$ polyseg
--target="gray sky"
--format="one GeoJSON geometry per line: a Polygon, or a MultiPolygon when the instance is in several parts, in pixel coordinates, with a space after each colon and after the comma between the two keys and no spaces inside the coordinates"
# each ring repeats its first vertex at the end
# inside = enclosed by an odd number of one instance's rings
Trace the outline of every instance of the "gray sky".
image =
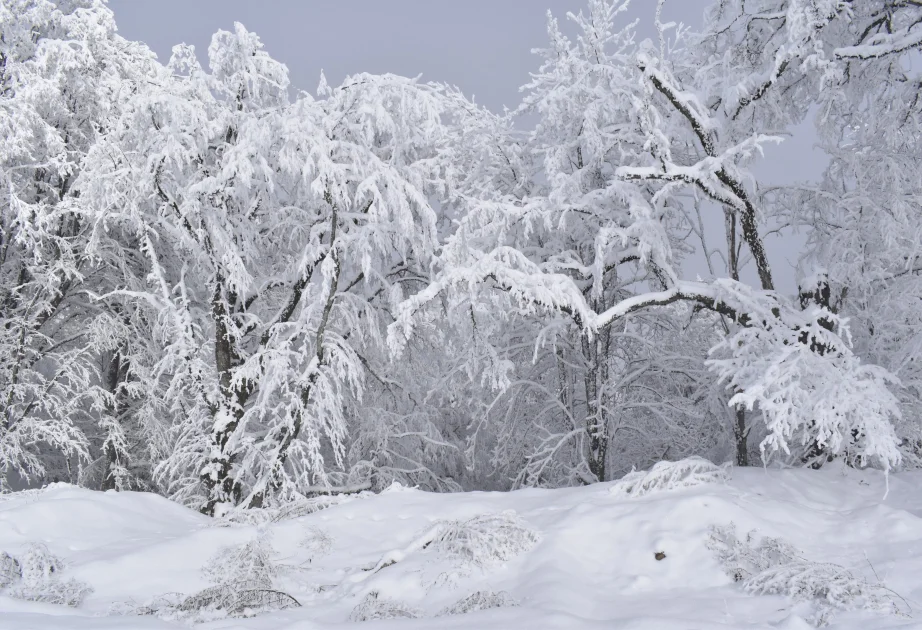
{"type": "MultiPolygon", "coordinates": [[[[194,44],[200,55],[205,53],[212,34],[219,29],[230,30],[236,20],[260,36],[268,53],[288,66],[294,88],[314,92],[322,69],[331,85],[338,85],[349,73],[392,73],[454,84],[493,110],[518,105],[518,87],[528,81],[528,73],[537,69],[540,61],[530,50],[547,45],[546,10],[550,9],[564,24],[566,11],[577,12],[587,4],[583,0],[125,0],[109,0],[122,36],[147,43],[165,63],[174,44],[194,44]]],[[[801,133],[777,147],[768,147],[765,161],[754,170],[765,182],[780,183],[818,176],[826,163],[822,153],[812,148],[812,133],[801,133]]],[[[769,253],[779,290],[790,292],[796,289],[793,269],[803,239],[785,234],[768,242],[769,253]]],[[[680,21],[697,28],[708,0],[670,0],[666,5],[664,20],[680,21]]],[[[634,0],[627,19],[639,18],[641,36],[653,36],[652,22],[657,0],[634,0]]],[[[719,243],[723,232],[722,217],[716,211],[709,238],[719,243]]]]}
{"type": "MultiPolygon", "coordinates": [[[[360,72],[401,74],[454,84],[483,104],[494,109],[518,104],[518,86],[528,81],[528,73],[538,68],[539,59],[529,51],[546,45],[546,9],[550,9],[564,23],[566,11],[577,12],[587,4],[583,0],[129,0],[109,0],[122,36],[146,42],[165,63],[175,43],[193,44],[201,55],[205,53],[212,34],[219,29],[231,30],[236,20],[260,36],[268,53],[288,66],[294,87],[314,92],[322,69],[331,85],[338,85],[346,75],[360,72]]],[[[672,0],[667,6],[668,18],[698,25],[706,0],[672,0]]],[[[651,25],[656,0],[634,0],[629,19],[640,16],[642,26],[651,25]]]]}

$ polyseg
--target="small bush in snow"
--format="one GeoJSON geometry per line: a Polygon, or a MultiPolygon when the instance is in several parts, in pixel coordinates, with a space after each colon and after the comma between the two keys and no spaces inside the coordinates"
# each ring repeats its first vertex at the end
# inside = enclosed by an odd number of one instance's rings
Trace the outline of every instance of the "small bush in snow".
{"type": "Polygon", "coordinates": [[[332,537],[324,530],[316,527],[311,527],[306,530],[304,537],[300,541],[299,546],[307,551],[310,555],[311,560],[318,557],[325,555],[332,549],[333,541],[332,537]]]}
{"type": "Polygon", "coordinates": [[[278,568],[272,561],[271,557],[273,552],[270,541],[266,535],[261,535],[257,538],[240,546],[223,548],[210,559],[203,569],[204,576],[216,585],[235,584],[246,584],[256,587],[269,588],[278,573],[278,568]]]}
{"type": "Polygon", "coordinates": [[[37,586],[53,579],[64,567],[63,561],[48,550],[46,545],[39,543],[32,543],[18,558],[20,566],[21,576],[23,583],[30,586],[37,586]]]}
{"type": "Polygon", "coordinates": [[[26,601],[38,602],[75,607],[79,606],[88,594],[92,593],[92,588],[84,582],[72,578],[65,580],[55,579],[37,587],[27,586],[23,584],[14,587],[7,593],[10,597],[26,601]]]}
{"type": "Polygon", "coordinates": [[[497,514],[479,515],[463,521],[442,521],[435,537],[423,548],[431,548],[471,564],[482,567],[492,564],[509,560],[535,546],[540,539],[538,533],[527,525],[515,512],[510,510],[497,514]]]}
{"type": "Polygon", "coordinates": [[[44,544],[35,543],[30,545],[17,559],[5,553],[0,554],[0,588],[9,587],[7,595],[17,599],[77,607],[92,590],[87,584],[75,579],[62,580],[59,575],[64,566],[63,561],[49,551],[44,544]]]}
{"type": "Polygon", "coordinates": [[[300,603],[292,596],[261,584],[245,583],[227,583],[206,589],[183,599],[175,609],[178,618],[197,618],[201,621],[226,617],[250,617],[260,613],[296,607],[300,607],[300,603]]]}
{"type": "Polygon", "coordinates": [[[478,591],[460,600],[451,606],[439,613],[439,616],[444,616],[465,614],[482,610],[505,607],[511,607],[518,606],[518,602],[514,599],[505,591],[494,592],[490,591],[478,591]]]}
{"type": "Polygon", "coordinates": [[[436,521],[404,548],[388,551],[375,563],[364,568],[349,580],[356,582],[362,581],[420,551],[433,550],[443,553],[462,565],[439,575],[432,585],[436,586],[454,583],[456,579],[467,574],[468,569],[473,566],[484,568],[492,564],[509,560],[523,552],[530,550],[539,540],[539,535],[512,511],[510,510],[499,514],[479,515],[466,520],[436,521]]]}
{"type": "Polygon", "coordinates": [[[884,614],[901,614],[889,590],[879,585],[875,585],[855,576],[847,569],[839,565],[805,560],[797,548],[780,539],[765,536],[756,541],[755,532],[751,532],[741,541],[737,536],[733,523],[727,526],[713,526],[708,541],[708,548],[713,551],[729,576],[741,584],[744,590],[755,595],[784,595],[798,601],[814,602],[818,610],[813,620],[818,625],[825,625],[830,621],[835,610],[852,610],[861,609],[884,614]]]}
{"type": "Polygon", "coordinates": [[[110,606],[109,615],[150,615],[173,621],[202,622],[230,617],[241,618],[251,617],[260,613],[291,608],[301,606],[296,599],[285,593],[258,585],[237,583],[221,585],[209,588],[188,597],[180,593],[172,593],[159,596],[142,607],[125,604],[110,606]]]}
{"type": "Polygon", "coordinates": [[[338,494],[324,495],[292,501],[275,507],[259,508],[249,508],[241,507],[230,511],[221,517],[214,519],[211,526],[220,527],[229,527],[239,525],[252,525],[256,526],[293,519],[308,515],[339,504],[353,500],[373,496],[369,491],[350,494],[338,494]]]}
{"type": "Polygon", "coordinates": [[[0,552],[0,590],[7,587],[21,579],[22,572],[18,560],[5,552],[0,552]]]}
{"type": "Polygon", "coordinates": [[[783,595],[799,601],[814,601],[819,607],[819,619],[827,623],[830,618],[834,609],[848,610],[861,609],[883,614],[900,614],[890,592],[880,586],[871,584],[855,576],[848,570],[840,565],[805,561],[795,561],[783,565],[772,567],[745,580],[742,585],[747,592],[757,595],[783,595]]]}
{"type": "Polygon", "coordinates": [[[257,538],[242,545],[223,548],[210,559],[203,569],[204,576],[216,585],[189,596],[177,593],[163,595],[141,607],[124,606],[112,608],[112,614],[127,614],[154,615],[165,619],[199,622],[229,617],[249,617],[266,612],[301,606],[293,596],[273,588],[273,580],[278,574],[278,567],[272,560],[273,551],[267,534],[261,533],[257,538]]]}
{"type": "Polygon", "coordinates": [[[613,484],[610,491],[614,495],[633,497],[639,497],[656,492],[672,490],[707,484],[724,483],[729,480],[728,465],[718,466],[707,460],[697,457],[691,457],[675,462],[662,461],[657,463],[648,471],[632,471],[613,484]]]}
{"type": "Polygon", "coordinates": [[[398,600],[381,597],[376,591],[372,591],[353,609],[349,617],[350,622],[361,622],[381,619],[418,618],[422,616],[422,611],[398,600]]]}
{"type": "Polygon", "coordinates": [[[766,536],[756,540],[755,531],[749,532],[742,541],[737,538],[735,525],[731,523],[726,526],[712,526],[706,547],[714,553],[727,574],[737,582],[741,582],[767,569],[801,559],[797,549],[783,540],[766,536]]]}

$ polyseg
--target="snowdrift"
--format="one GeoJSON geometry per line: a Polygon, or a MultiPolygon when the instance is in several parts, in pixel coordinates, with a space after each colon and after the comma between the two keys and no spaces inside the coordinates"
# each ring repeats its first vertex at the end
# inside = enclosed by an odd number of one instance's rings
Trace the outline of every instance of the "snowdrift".
{"type": "Polygon", "coordinates": [[[0,551],[20,564],[13,582],[0,592],[0,629],[23,630],[210,628],[261,629],[315,629],[331,627],[417,628],[646,629],[808,628],[818,626],[848,629],[922,627],[922,473],[899,473],[886,480],[879,472],[836,468],[819,470],[708,469],[700,460],[686,466],[689,474],[659,469],[675,482],[661,485],[636,474],[626,481],[565,490],[525,490],[509,493],[432,494],[396,486],[379,495],[364,494],[259,518],[214,520],[148,493],[95,493],[65,485],[0,497],[0,551]],[[78,584],[87,586],[77,607],[22,597],[28,561],[54,557],[59,564],[38,574],[38,585],[78,584]]]}

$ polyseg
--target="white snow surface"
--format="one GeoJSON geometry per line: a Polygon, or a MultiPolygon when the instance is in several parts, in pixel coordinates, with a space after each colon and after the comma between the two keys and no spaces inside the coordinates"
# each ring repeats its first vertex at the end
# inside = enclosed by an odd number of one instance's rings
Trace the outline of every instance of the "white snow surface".
{"type": "MultiPolygon", "coordinates": [[[[279,630],[370,627],[380,630],[410,628],[705,630],[714,629],[809,628],[810,604],[793,602],[781,596],[750,596],[728,577],[706,544],[711,526],[734,523],[741,536],[750,531],[787,540],[811,560],[842,565],[858,577],[891,589],[904,616],[882,616],[863,611],[843,611],[835,615],[830,628],[922,628],[922,472],[890,474],[888,495],[885,476],[878,472],[831,467],[818,470],[731,469],[729,482],[652,493],[638,498],[616,496],[608,483],[573,489],[435,494],[395,486],[382,494],[355,496],[327,509],[268,525],[274,560],[283,566],[276,586],[294,596],[303,606],[246,618],[227,618],[199,624],[199,628],[279,630]],[[511,511],[540,536],[536,545],[507,561],[465,565],[433,548],[413,546],[437,522],[511,511]],[[420,618],[349,622],[350,614],[371,591],[422,612],[420,618]],[[477,591],[505,592],[502,597],[520,604],[451,616],[437,614],[477,591]],[[320,531],[329,537],[322,549],[304,544],[305,538],[320,531]],[[386,555],[397,562],[370,573],[386,555]]],[[[26,602],[0,595],[0,630],[125,630],[187,627],[187,623],[148,616],[106,615],[113,605],[127,602],[141,605],[164,593],[194,593],[210,585],[201,568],[225,547],[246,543],[259,535],[257,526],[216,526],[216,521],[150,493],[95,492],[57,483],[44,490],[0,496],[0,550],[14,555],[29,543],[43,543],[67,563],[63,577],[86,581],[94,590],[78,608],[26,602]]]]}

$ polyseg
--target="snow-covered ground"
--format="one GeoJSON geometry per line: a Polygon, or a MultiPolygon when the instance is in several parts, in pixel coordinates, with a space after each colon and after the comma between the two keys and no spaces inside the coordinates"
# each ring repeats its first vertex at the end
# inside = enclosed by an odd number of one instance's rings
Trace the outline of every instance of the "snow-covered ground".
{"type": "Polygon", "coordinates": [[[12,630],[152,629],[184,627],[190,621],[124,614],[169,593],[195,594],[216,580],[202,569],[254,539],[270,545],[275,587],[294,596],[302,605],[246,618],[226,618],[201,623],[202,628],[301,629],[365,626],[355,609],[415,612],[421,617],[372,620],[374,628],[471,628],[680,630],[722,628],[809,628],[818,608],[815,602],[797,602],[779,595],[753,595],[729,577],[713,549],[712,526],[735,524],[740,541],[755,529],[754,542],[766,536],[780,538],[799,549],[804,560],[840,565],[893,601],[904,617],[853,610],[834,611],[831,628],[922,627],[922,473],[891,474],[887,498],[882,473],[830,467],[820,471],[796,470],[730,469],[730,481],[633,497],[611,492],[613,483],[566,490],[526,490],[508,493],[431,494],[395,486],[380,495],[356,496],[322,510],[262,526],[220,523],[149,493],[97,493],[65,485],[0,497],[0,549],[16,557],[31,543],[43,543],[67,564],[56,578],[87,582],[94,589],[77,608],[0,597],[0,628],[12,630]],[[491,593],[505,606],[457,615],[438,614],[476,591],[491,593]],[[477,546],[471,527],[489,531],[498,524],[507,528],[494,539],[502,545],[464,556],[465,544],[477,546]],[[425,545],[446,521],[460,521],[455,539],[425,545]],[[468,520],[481,515],[499,515],[492,521],[468,520]],[[490,562],[491,555],[508,559],[490,562]]]}

